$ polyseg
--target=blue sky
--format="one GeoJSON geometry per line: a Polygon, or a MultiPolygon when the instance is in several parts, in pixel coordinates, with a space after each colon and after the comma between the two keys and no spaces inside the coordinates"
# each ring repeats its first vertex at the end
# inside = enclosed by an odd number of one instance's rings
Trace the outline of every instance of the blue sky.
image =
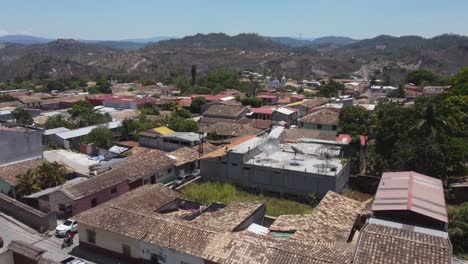
{"type": "Polygon", "coordinates": [[[255,33],[268,36],[292,36],[315,37],[331,35],[347,36],[357,38],[367,38],[382,34],[399,35],[418,35],[430,37],[444,33],[454,33],[468,35],[468,0],[282,0],[169,0],[165,1],[153,0],[0,0],[0,35],[11,34],[28,34],[53,38],[110,39],[119,39],[158,36],[183,36],[198,33],[223,32],[232,35],[244,32],[255,33]]]}

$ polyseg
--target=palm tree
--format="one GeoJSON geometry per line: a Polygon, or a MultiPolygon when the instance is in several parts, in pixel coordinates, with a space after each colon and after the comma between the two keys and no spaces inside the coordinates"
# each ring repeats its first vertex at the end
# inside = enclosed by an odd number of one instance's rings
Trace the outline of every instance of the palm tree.
{"type": "Polygon", "coordinates": [[[35,171],[30,169],[27,172],[19,176],[18,177],[18,193],[22,195],[27,195],[40,191],[41,189],[38,184],[35,171]]]}
{"type": "Polygon", "coordinates": [[[417,124],[410,129],[413,130],[417,130],[423,135],[427,136],[432,139],[439,139],[443,132],[447,131],[450,128],[447,122],[441,118],[439,116],[436,110],[433,105],[428,105],[425,110],[424,114],[420,120],[416,123],[417,124]]]}
{"type": "Polygon", "coordinates": [[[64,176],[66,172],[64,166],[56,162],[50,163],[43,162],[38,168],[37,167],[35,172],[36,172],[38,183],[41,188],[44,189],[57,186],[62,184],[66,181],[65,180],[64,176]]]}

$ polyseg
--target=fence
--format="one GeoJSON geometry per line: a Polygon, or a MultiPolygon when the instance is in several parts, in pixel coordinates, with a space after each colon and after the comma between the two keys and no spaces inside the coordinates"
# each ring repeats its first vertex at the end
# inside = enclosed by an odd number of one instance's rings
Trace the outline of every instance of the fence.
{"type": "Polygon", "coordinates": [[[45,213],[40,211],[20,202],[5,195],[0,193],[0,211],[12,217],[38,231],[42,233],[51,230],[55,229],[57,223],[56,212],[45,213]]]}

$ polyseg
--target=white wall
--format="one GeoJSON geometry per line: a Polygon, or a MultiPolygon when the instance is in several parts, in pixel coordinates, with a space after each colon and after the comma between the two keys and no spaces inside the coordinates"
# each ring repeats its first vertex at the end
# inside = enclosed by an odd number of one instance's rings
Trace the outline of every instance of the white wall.
{"type": "Polygon", "coordinates": [[[193,256],[180,252],[155,245],[142,241],[140,242],[141,254],[142,259],[150,260],[152,254],[156,254],[160,256],[159,263],[164,264],[179,264],[183,263],[196,264],[204,264],[204,260],[200,258],[193,256]]]}
{"type": "Polygon", "coordinates": [[[88,242],[87,234],[87,230],[92,230],[96,233],[95,237],[96,241],[95,246],[115,252],[123,255],[122,246],[124,244],[130,246],[131,250],[131,258],[140,258],[140,246],[139,241],[132,238],[123,236],[118,234],[106,231],[93,228],[79,222],[79,239],[85,243],[92,244],[88,242]]]}
{"type": "Polygon", "coordinates": [[[14,264],[14,262],[13,255],[11,251],[8,250],[0,254],[0,263],[5,264],[14,264]]]}

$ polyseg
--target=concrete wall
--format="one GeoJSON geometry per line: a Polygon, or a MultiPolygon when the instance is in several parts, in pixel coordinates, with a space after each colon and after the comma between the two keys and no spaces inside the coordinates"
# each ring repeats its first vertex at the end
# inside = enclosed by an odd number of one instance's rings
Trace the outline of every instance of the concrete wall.
{"type": "Polygon", "coordinates": [[[179,264],[183,263],[198,264],[204,264],[204,260],[200,258],[180,252],[156,245],[148,243],[142,240],[140,243],[141,253],[141,258],[149,261],[153,256],[153,258],[158,257],[158,262],[153,263],[168,264],[179,264]]]}
{"type": "Polygon", "coordinates": [[[165,143],[164,138],[160,137],[155,138],[142,136],[139,136],[139,142],[140,146],[150,148],[160,149],[166,151],[171,151],[184,147],[191,147],[196,145],[196,142],[179,141],[179,143],[166,142],[170,139],[167,139],[165,143]]]}
{"type": "Polygon", "coordinates": [[[241,154],[231,153],[225,157],[219,158],[204,159],[200,161],[201,176],[205,179],[233,183],[250,188],[258,189],[261,191],[267,191],[304,196],[310,193],[314,193],[318,198],[322,198],[329,190],[339,192],[345,187],[349,177],[349,166],[347,166],[335,176],[330,176],[307,172],[280,169],[276,168],[266,167],[242,163],[243,159],[241,154]]]}
{"type": "Polygon", "coordinates": [[[253,223],[261,225],[263,224],[263,220],[265,215],[266,207],[265,205],[260,208],[253,214],[248,218],[241,224],[234,229],[234,232],[241,231],[246,229],[253,223]]]}
{"type": "MultiPolygon", "coordinates": [[[[0,263],[5,264],[14,264],[13,253],[11,251],[7,250],[0,254],[0,263]]],[[[5,248],[8,245],[4,245],[5,248]]]]}
{"type": "Polygon", "coordinates": [[[13,187],[7,182],[2,179],[0,179],[0,192],[7,195],[11,197],[14,197],[15,195],[15,191],[13,187]]]}
{"type": "Polygon", "coordinates": [[[115,233],[99,229],[80,223],[78,224],[78,230],[80,245],[86,243],[107,250],[114,252],[119,255],[121,255],[122,260],[126,258],[123,255],[123,245],[126,245],[130,247],[130,255],[132,259],[140,259],[140,243],[138,240],[115,233]],[[94,231],[95,233],[95,244],[91,243],[88,239],[88,234],[87,230],[94,231]]]}
{"type": "Polygon", "coordinates": [[[39,203],[39,207],[41,211],[45,211],[48,210],[56,212],[58,217],[67,217],[71,215],[71,212],[67,212],[63,209],[71,207],[73,204],[73,200],[69,197],[64,194],[61,190],[56,190],[58,191],[53,192],[48,195],[48,202],[45,208],[41,206],[43,206],[40,199],[39,203]]]}
{"type": "Polygon", "coordinates": [[[98,205],[106,202],[121,195],[121,194],[125,193],[129,191],[129,186],[126,180],[118,184],[91,195],[87,196],[75,201],[73,204],[73,215],[75,215],[92,208],[92,200],[96,198],[96,205],[98,205]],[[112,189],[116,188],[116,192],[112,194],[112,189]]]}
{"type": "Polygon", "coordinates": [[[57,224],[56,215],[54,212],[47,214],[26,205],[3,194],[0,194],[0,211],[35,229],[40,232],[42,232],[55,229],[57,224]]]}
{"type": "Polygon", "coordinates": [[[19,161],[35,158],[42,157],[42,131],[38,130],[31,130],[27,133],[12,131],[0,131],[0,165],[9,163],[19,161]]]}

